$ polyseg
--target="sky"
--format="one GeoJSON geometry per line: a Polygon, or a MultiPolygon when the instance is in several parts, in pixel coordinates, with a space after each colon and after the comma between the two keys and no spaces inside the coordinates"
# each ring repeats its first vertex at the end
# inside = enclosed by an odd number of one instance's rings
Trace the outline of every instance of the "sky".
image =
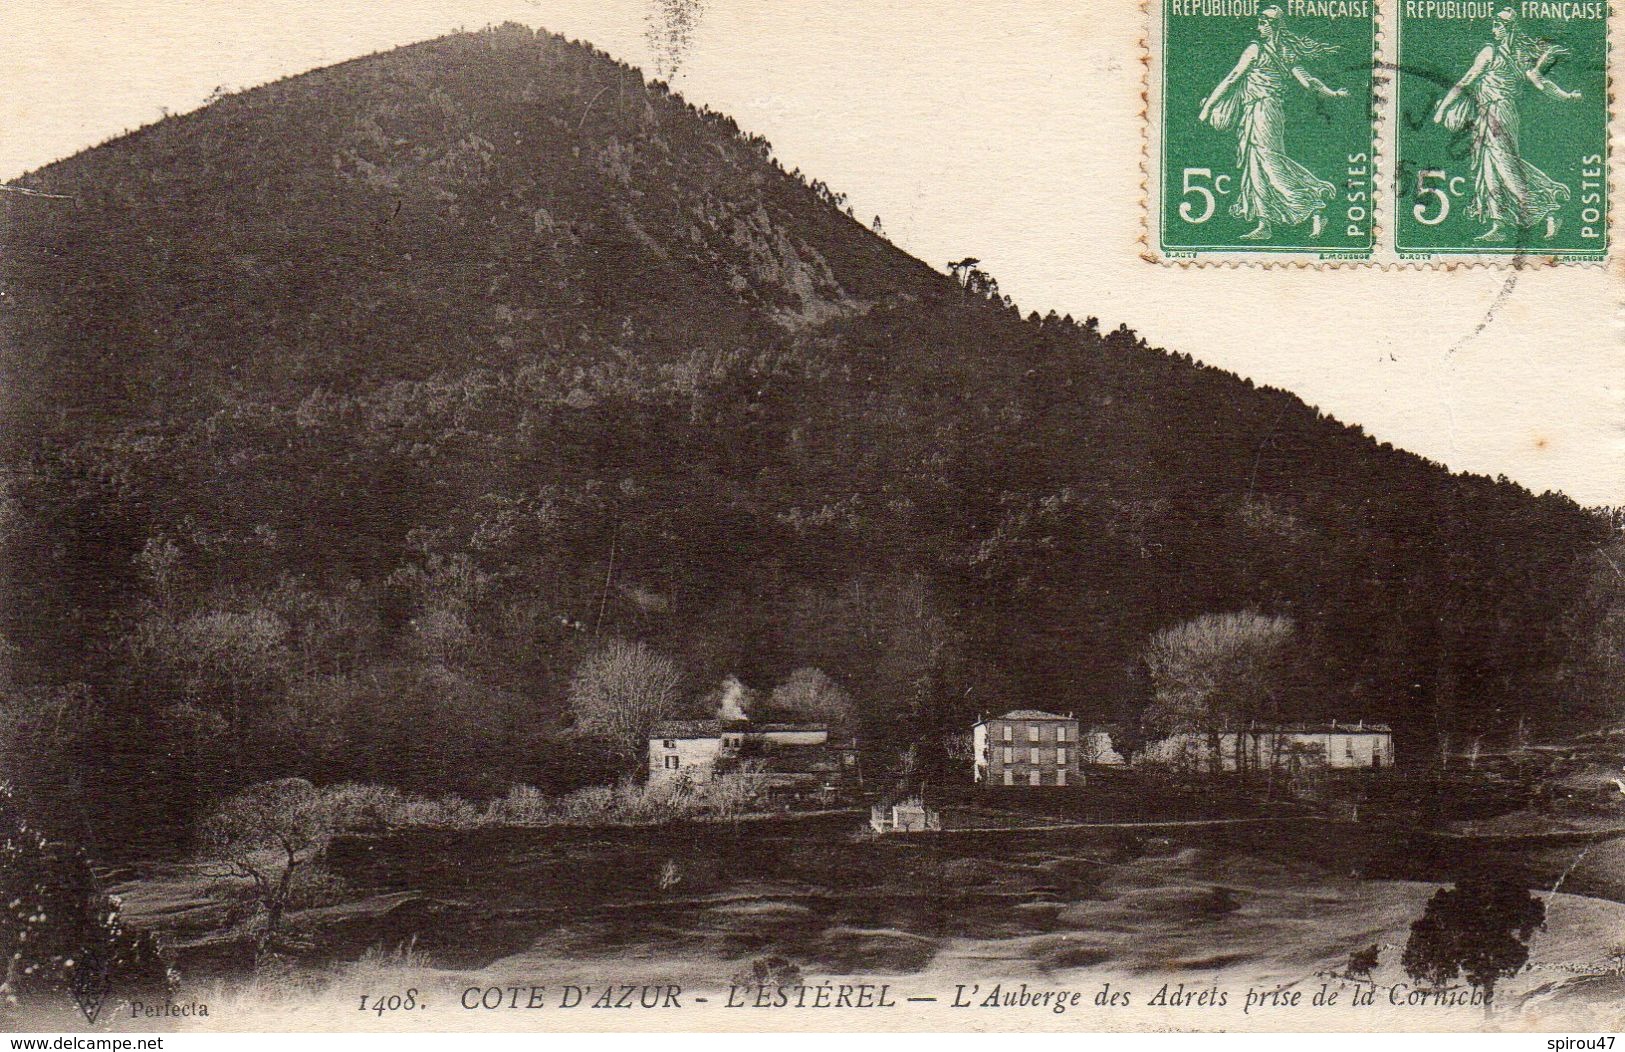
{"type": "Polygon", "coordinates": [[[1138,257],[1142,220],[1142,15],[1139,0],[985,0],[975,5],[906,0],[463,0],[8,0],[0,10],[0,179],[8,179],[174,112],[196,109],[217,86],[231,91],[409,42],[511,20],[581,38],[654,74],[646,31],[663,6],[680,2],[696,14],[692,39],[672,83],[692,102],[705,103],[772,141],[777,157],[846,193],[861,219],[879,215],[892,242],[939,268],[949,260],[975,255],[1022,307],[1127,324],[1156,344],[1284,389],[1379,438],[1461,470],[1510,477],[1537,491],[1562,490],[1582,503],[1625,505],[1625,271],[1620,265],[1523,271],[1158,266],[1138,257]]]}

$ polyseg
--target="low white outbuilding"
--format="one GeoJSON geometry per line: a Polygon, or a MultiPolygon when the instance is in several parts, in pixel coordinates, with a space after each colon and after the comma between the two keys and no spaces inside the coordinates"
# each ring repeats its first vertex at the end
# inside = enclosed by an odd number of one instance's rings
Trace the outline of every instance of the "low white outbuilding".
{"type": "Polygon", "coordinates": [[[1281,770],[1320,767],[1345,770],[1390,768],[1396,762],[1391,729],[1387,724],[1332,721],[1321,724],[1257,725],[1238,731],[1180,733],[1145,745],[1138,757],[1139,762],[1183,767],[1194,771],[1281,770]]]}

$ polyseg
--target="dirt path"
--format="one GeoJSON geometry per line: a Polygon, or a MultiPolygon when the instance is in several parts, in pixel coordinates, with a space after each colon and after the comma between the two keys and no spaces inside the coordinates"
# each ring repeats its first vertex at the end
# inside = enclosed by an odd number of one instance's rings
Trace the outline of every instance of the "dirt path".
{"type": "Polygon", "coordinates": [[[1172,828],[1187,829],[1288,822],[1301,823],[1306,820],[1321,820],[1314,816],[1295,815],[1272,817],[1174,820],[1111,823],[1099,822],[1058,823],[1032,826],[980,826],[924,831],[932,835],[968,833],[1007,833],[1040,832],[1084,829],[1107,830],[1160,829],[1172,828]]]}

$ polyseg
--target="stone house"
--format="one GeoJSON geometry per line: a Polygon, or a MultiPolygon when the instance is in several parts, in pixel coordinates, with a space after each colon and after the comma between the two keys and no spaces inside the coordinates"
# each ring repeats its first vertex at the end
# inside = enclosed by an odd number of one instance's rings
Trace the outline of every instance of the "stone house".
{"type": "Polygon", "coordinates": [[[651,785],[680,780],[699,785],[748,761],[752,763],[763,789],[796,791],[839,789],[861,781],[857,743],[833,734],[823,723],[756,723],[746,719],[661,720],[651,727],[648,740],[648,779],[651,785]]]}
{"type": "Polygon", "coordinates": [[[1079,724],[1076,718],[1032,709],[1007,711],[1003,716],[979,719],[972,729],[975,781],[979,784],[996,786],[1061,787],[1078,784],[1080,768],[1079,724]]]}

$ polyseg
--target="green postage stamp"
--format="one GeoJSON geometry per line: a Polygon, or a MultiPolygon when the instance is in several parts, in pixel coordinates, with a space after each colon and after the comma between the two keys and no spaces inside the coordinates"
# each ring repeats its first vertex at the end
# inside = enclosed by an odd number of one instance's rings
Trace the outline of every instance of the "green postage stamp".
{"type": "Polygon", "coordinates": [[[1148,169],[1148,246],[1163,260],[1207,260],[1297,257],[1318,260],[1369,260],[1376,246],[1374,207],[1377,143],[1374,87],[1377,29],[1375,0],[1151,0],[1161,8],[1150,39],[1148,169]]]}
{"type": "Polygon", "coordinates": [[[1395,193],[1395,246],[1401,258],[1478,257],[1602,260],[1608,251],[1608,7],[1604,0],[1399,0],[1395,193]]]}
{"type": "Polygon", "coordinates": [[[1339,264],[1535,264],[1606,261],[1610,252],[1610,9],[1608,0],[1148,0],[1146,226],[1147,258],[1187,265],[1217,262],[1339,264]]]}

